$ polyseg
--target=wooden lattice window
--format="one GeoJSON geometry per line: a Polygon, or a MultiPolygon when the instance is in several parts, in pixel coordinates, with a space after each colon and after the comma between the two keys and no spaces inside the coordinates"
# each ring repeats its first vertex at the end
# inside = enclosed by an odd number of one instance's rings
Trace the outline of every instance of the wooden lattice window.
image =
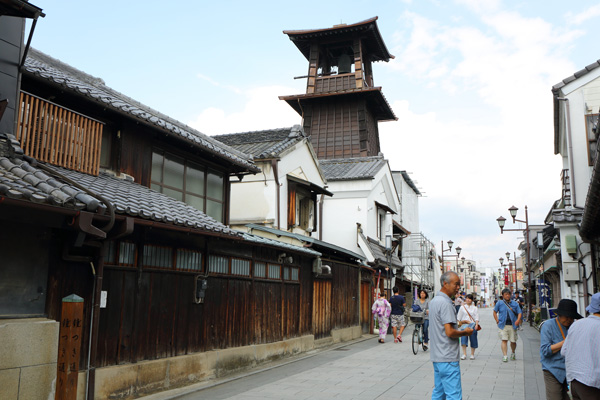
{"type": "Polygon", "coordinates": [[[25,92],[21,92],[17,131],[16,136],[25,154],[43,162],[97,176],[99,169],[103,123],[25,92]]]}

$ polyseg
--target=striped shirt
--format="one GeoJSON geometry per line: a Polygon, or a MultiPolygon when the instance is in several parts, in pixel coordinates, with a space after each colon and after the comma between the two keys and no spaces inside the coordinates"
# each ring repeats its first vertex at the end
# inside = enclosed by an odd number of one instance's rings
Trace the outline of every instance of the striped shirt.
{"type": "Polygon", "coordinates": [[[561,349],[561,354],[565,357],[566,375],[568,383],[574,380],[591,387],[600,388],[600,317],[591,314],[589,317],[578,320],[573,323],[569,329],[567,337],[561,349]]]}

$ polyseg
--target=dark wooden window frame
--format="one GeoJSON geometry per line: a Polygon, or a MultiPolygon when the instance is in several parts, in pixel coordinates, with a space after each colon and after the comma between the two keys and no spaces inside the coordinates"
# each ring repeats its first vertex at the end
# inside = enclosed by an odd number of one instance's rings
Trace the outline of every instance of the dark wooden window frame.
{"type": "Polygon", "coordinates": [[[208,201],[212,201],[221,204],[221,217],[216,219],[220,222],[225,222],[225,218],[227,205],[226,180],[226,175],[225,173],[209,167],[184,156],[178,155],[160,148],[154,148],[152,151],[152,159],[155,154],[162,156],[161,174],[162,176],[160,181],[151,176],[150,185],[152,189],[160,188],[159,192],[162,192],[165,188],[182,194],[182,201],[187,203],[186,196],[194,196],[201,199],[204,207],[200,210],[208,215],[207,210],[207,205],[208,201]],[[167,154],[176,159],[183,160],[183,188],[181,189],[164,183],[164,161],[167,154]],[[187,185],[187,179],[188,169],[192,167],[192,163],[195,169],[202,171],[204,176],[203,185],[203,194],[196,193],[188,190],[187,185]],[[209,173],[220,176],[221,180],[221,199],[208,196],[208,179],[209,173]]]}

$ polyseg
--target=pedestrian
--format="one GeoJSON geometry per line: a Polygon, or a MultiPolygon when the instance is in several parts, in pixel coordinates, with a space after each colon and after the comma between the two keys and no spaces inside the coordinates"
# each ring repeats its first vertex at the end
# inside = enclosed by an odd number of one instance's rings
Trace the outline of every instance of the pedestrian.
{"type": "Polygon", "coordinates": [[[511,343],[511,348],[512,352],[510,358],[512,360],[516,360],[516,356],[515,352],[518,338],[516,328],[521,323],[522,312],[520,307],[517,302],[511,299],[511,293],[510,289],[506,288],[501,291],[502,297],[497,303],[493,311],[493,315],[498,327],[499,331],[498,331],[500,339],[502,340],[501,347],[503,355],[503,362],[508,362],[507,349],[507,344],[509,340],[511,343]]]}
{"type": "Polygon", "coordinates": [[[372,311],[376,316],[378,320],[379,330],[379,343],[384,343],[387,334],[387,330],[389,325],[389,316],[391,312],[391,307],[390,303],[386,300],[384,292],[379,297],[374,303],[372,307],[372,311]]]}
{"type": "Polygon", "coordinates": [[[391,319],[392,331],[395,343],[402,342],[402,338],[401,336],[405,328],[406,324],[406,319],[404,315],[406,305],[406,301],[403,295],[399,295],[399,287],[393,287],[393,291],[394,295],[391,297],[389,302],[391,306],[391,319]],[[399,332],[397,335],[397,330],[399,327],[399,332]]]}
{"type": "Polygon", "coordinates": [[[457,294],[454,299],[454,304],[456,312],[457,314],[459,309],[464,303],[464,300],[462,296],[462,294],[457,294]]]}
{"type": "Polygon", "coordinates": [[[600,399],[600,293],[596,293],[592,297],[590,305],[585,309],[590,315],[586,318],[581,319],[577,321],[570,327],[568,335],[561,349],[561,353],[565,358],[566,378],[569,383],[574,400],[600,399]]]}
{"type": "Polygon", "coordinates": [[[423,342],[424,350],[427,350],[429,343],[429,336],[428,332],[429,324],[429,309],[430,301],[428,298],[428,292],[424,289],[419,290],[419,297],[415,303],[420,307],[423,312],[424,319],[423,326],[423,342]]]}
{"type": "Polygon", "coordinates": [[[577,303],[569,299],[561,299],[555,311],[558,317],[545,321],[542,326],[540,333],[540,355],[546,391],[546,400],[570,400],[566,377],[565,364],[565,360],[560,352],[562,347],[569,332],[569,328],[573,323],[574,319],[579,319],[583,317],[577,312],[577,303]]]}
{"type": "Polygon", "coordinates": [[[479,324],[478,308],[473,304],[474,298],[472,294],[468,294],[466,297],[465,304],[462,305],[457,314],[457,318],[459,327],[466,324],[472,324],[473,332],[470,336],[465,336],[461,337],[461,345],[463,350],[463,354],[460,359],[464,361],[467,357],[466,349],[469,341],[470,342],[471,352],[470,360],[474,360],[475,349],[478,349],[477,333],[479,324]]]}
{"type": "Polygon", "coordinates": [[[430,358],[433,364],[435,385],[431,400],[462,400],[462,392],[460,366],[459,362],[460,350],[459,337],[471,335],[474,330],[468,327],[461,331],[457,329],[457,321],[454,305],[450,297],[457,294],[460,288],[460,278],[454,271],[448,271],[441,275],[440,281],[442,288],[432,300],[429,305],[429,311],[430,358]]]}
{"type": "MultiPolygon", "coordinates": [[[[515,300],[519,305],[523,314],[524,308],[524,298],[521,296],[519,291],[516,291],[515,294],[515,300]]],[[[522,317],[521,322],[517,328],[517,330],[522,330],[523,319],[522,317]]]]}

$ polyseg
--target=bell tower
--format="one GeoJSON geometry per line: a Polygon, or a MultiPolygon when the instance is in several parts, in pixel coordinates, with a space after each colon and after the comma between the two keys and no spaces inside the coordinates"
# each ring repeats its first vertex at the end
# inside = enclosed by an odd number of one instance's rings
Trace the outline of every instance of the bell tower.
{"type": "Polygon", "coordinates": [[[324,29],[283,31],[309,61],[306,94],[278,97],[284,100],[302,116],[304,130],[310,137],[319,159],[326,159],[377,156],[380,151],[378,121],[397,120],[382,92],[380,87],[374,86],[372,70],[372,63],[376,61],[388,61],[394,57],[387,50],[376,24],[378,16],[352,25],[343,24],[324,29]]]}

